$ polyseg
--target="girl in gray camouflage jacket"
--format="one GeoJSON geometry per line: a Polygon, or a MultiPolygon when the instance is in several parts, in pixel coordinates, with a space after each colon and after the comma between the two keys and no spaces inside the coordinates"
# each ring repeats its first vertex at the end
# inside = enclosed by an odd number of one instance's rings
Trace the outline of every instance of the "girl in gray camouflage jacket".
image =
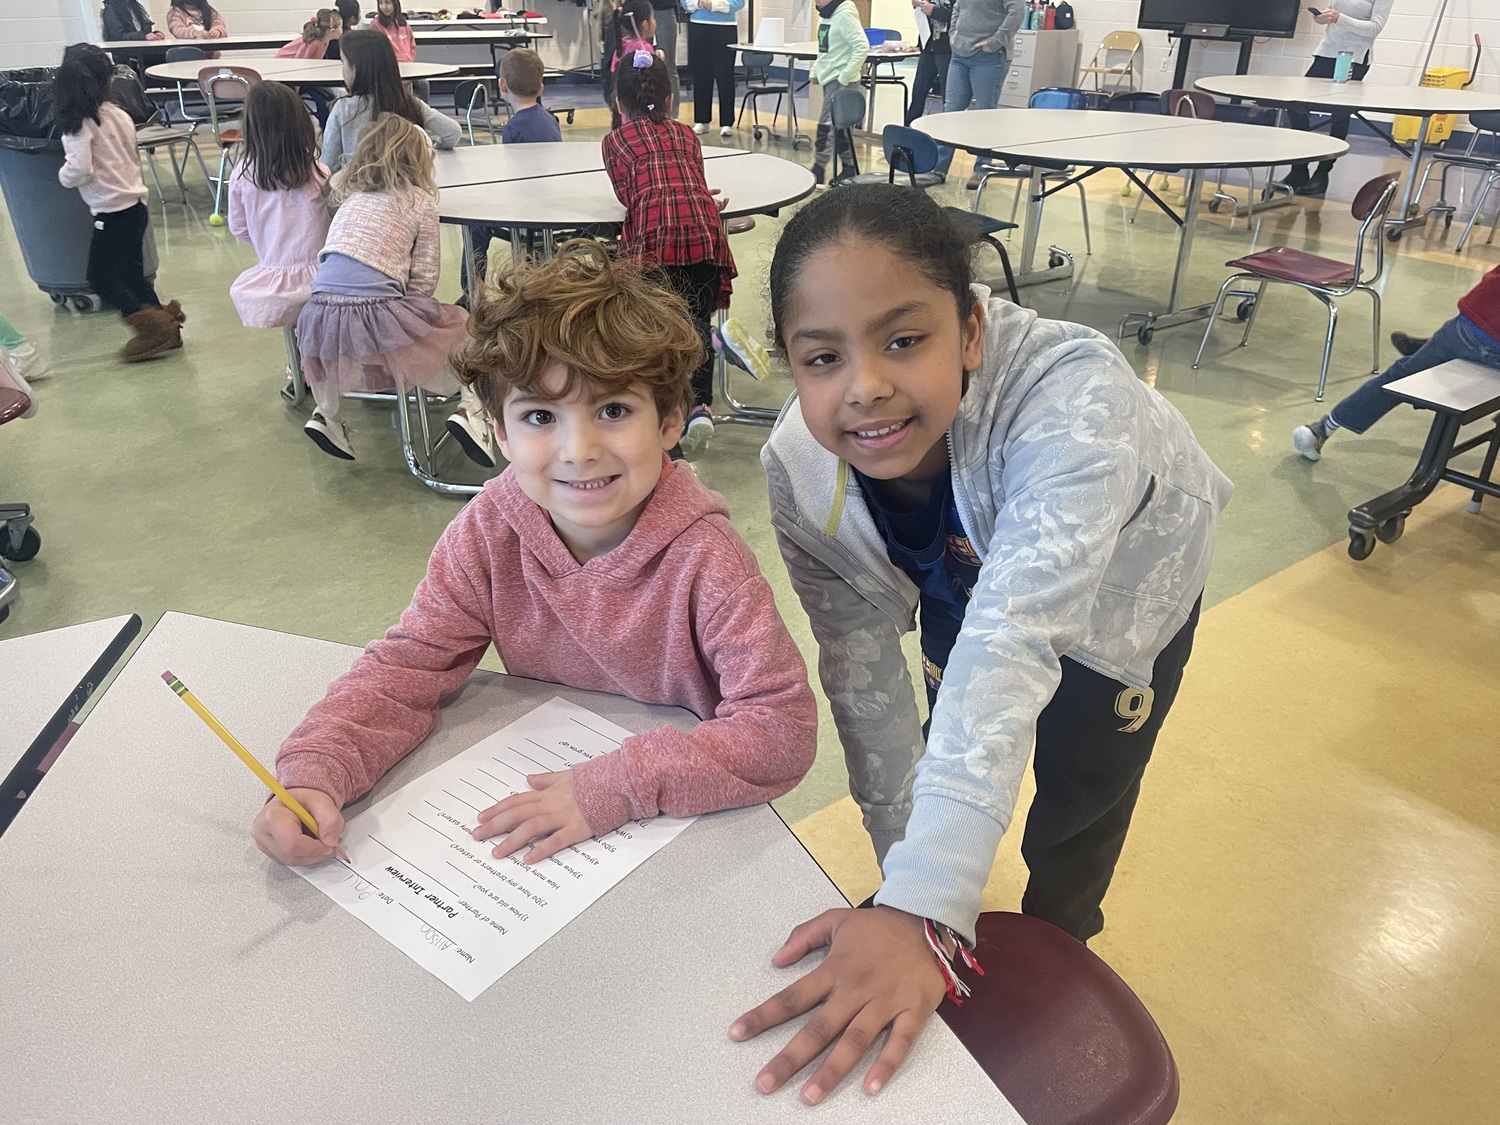
{"type": "Polygon", "coordinates": [[[831,911],[797,928],[773,961],[787,966],[817,947],[830,949],[820,967],[731,1026],[741,1040],[821,1003],[825,1007],[758,1076],[758,1089],[775,1090],[838,1037],[840,1041],[801,1089],[804,1102],[821,1101],[886,1026],[892,1033],[863,1085],[872,1094],[887,1080],[953,981],[946,958],[972,943],[983,890],[1034,744],[1036,788],[1021,847],[1031,875],[1021,907],[1085,941],[1103,927],[1101,904],[1123,844],[1147,761],[1187,664],[1219,515],[1233,490],[1175,408],[1137,377],[1116,347],[1089,327],[1047,320],[972,285],[966,243],[932,199],[901,186],[849,186],[815,200],[786,225],[769,277],[775,332],[798,386],[763,452],[777,540],[820,649],[820,674],[884,879],[870,910],[831,911]],[[899,640],[919,625],[928,717],[923,722],[899,640]]]}

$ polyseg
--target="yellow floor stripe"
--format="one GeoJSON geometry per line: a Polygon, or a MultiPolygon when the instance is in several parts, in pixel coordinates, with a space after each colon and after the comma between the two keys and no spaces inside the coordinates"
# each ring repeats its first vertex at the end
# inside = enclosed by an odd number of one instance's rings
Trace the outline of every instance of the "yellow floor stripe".
{"type": "MultiPolygon", "coordinates": [[[[1204,613],[1185,688],[1158,745],[1127,849],[1107,904],[1107,929],[1091,944],[1136,989],[1161,1024],[1183,1071],[1182,1125],[1240,1122],[1350,1123],[1475,1122],[1493,1120],[1496,1062],[1500,1054],[1500,615],[1500,501],[1478,516],[1466,513],[1467,494],[1447,485],[1409,519],[1406,538],[1358,565],[1334,546],[1204,613]]],[[[794,829],[852,900],[869,895],[879,880],[853,804],[846,799],[799,822],[794,829]]],[[[985,897],[987,909],[1016,909],[1024,879],[1014,831],[1007,836],[985,897]]]]}

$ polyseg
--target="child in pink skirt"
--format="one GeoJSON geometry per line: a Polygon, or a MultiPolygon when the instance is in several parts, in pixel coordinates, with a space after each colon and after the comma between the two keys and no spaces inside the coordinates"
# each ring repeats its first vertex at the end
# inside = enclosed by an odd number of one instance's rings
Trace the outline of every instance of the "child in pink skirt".
{"type": "Polygon", "coordinates": [[[311,288],[333,216],[328,169],[316,159],[317,141],[309,115],[295,92],[283,83],[267,81],[251,88],[243,109],[244,153],[229,182],[229,226],[232,234],[255,249],[259,262],[242,273],[230,286],[230,296],[244,325],[255,328],[291,328],[311,295],[311,288]]]}
{"type": "MultiPolygon", "coordinates": [[[[446,358],[465,338],[467,314],[457,306],[440,303],[433,296],[439,276],[439,223],[431,146],[423,130],[396,114],[383,114],[364,130],[352,159],[333,177],[334,199],[339,205],[324,246],[309,301],[298,318],[297,333],[305,375],[317,406],[305,429],[322,450],[342,459],[355,459],[347,428],[339,417],[342,392],[404,390],[414,384],[445,394],[457,388],[446,358]]],[[[493,442],[487,427],[477,424],[475,430],[493,442]]],[[[472,414],[482,420],[482,409],[475,404],[472,414]]]]}

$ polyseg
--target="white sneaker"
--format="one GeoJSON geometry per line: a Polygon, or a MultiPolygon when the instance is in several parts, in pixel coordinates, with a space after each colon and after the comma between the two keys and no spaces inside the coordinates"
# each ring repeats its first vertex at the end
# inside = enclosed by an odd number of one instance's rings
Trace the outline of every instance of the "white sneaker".
{"type": "Polygon", "coordinates": [[[722,329],[714,328],[713,341],[716,349],[730,362],[751,374],[758,381],[764,381],[770,374],[771,363],[769,354],[746,326],[736,319],[730,318],[724,322],[722,329]]]}
{"type": "Polygon", "coordinates": [[[695,123],[693,126],[694,133],[701,136],[707,134],[708,126],[704,123],[695,123]]]}
{"type": "Polygon", "coordinates": [[[1312,462],[1320,460],[1322,448],[1326,440],[1326,435],[1312,426],[1303,425],[1295,428],[1292,434],[1294,446],[1299,454],[1305,459],[1312,462]]]}
{"type": "Polygon", "coordinates": [[[463,409],[451,414],[446,422],[446,430],[456,441],[470,460],[485,468],[494,468],[496,464],[496,443],[492,430],[484,418],[475,418],[463,409]]]}
{"type": "Polygon", "coordinates": [[[695,406],[690,414],[683,433],[679,441],[679,447],[685,457],[697,456],[705,451],[714,433],[714,426],[710,410],[704,406],[695,406]]]}
{"type": "Polygon", "coordinates": [[[48,362],[29,341],[24,341],[12,349],[6,349],[12,370],[30,384],[50,377],[52,373],[48,362]]]}
{"type": "Polygon", "coordinates": [[[347,428],[340,419],[325,419],[321,412],[315,411],[304,428],[309,437],[325,452],[340,459],[354,460],[355,456],[347,428]]]}
{"type": "Polygon", "coordinates": [[[731,137],[735,134],[731,126],[723,126],[720,130],[720,137],[726,139],[731,137]]]}

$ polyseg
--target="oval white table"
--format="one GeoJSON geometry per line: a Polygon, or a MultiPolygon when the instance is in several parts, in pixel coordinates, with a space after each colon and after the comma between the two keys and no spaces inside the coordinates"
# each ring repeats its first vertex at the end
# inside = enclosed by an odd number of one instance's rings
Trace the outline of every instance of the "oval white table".
{"type": "Polygon", "coordinates": [[[1191,253],[1204,176],[1207,170],[1263,167],[1333,158],[1347,152],[1347,144],[1319,134],[1218,121],[1092,110],[993,109],[931,115],[917,119],[913,125],[944,144],[1032,169],[1023,230],[1023,249],[1015,281],[1020,285],[1063,279],[1073,274],[1072,256],[1053,246],[1047,270],[1033,269],[1039,234],[1039,202],[1047,195],[1066,189],[1106,168],[1119,168],[1180,227],[1179,244],[1167,307],[1159,312],[1130,313],[1120,322],[1119,337],[1134,331],[1143,345],[1149,343],[1156,330],[1207,318],[1213,304],[1179,308],[1180,289],[1191,253]],[[1187,177],[1185,203],[1179,216],[1159,198],[1137,171],[1183,172],[1187,177]],[[1062,184],[1045,188],[1040,165],[1075,166],[1087,169],[1062,184]]]}
{"type": "MultiPolygon", "coordinates": [[[[7,1122],[248,1125],[273,1121],[598,1123],[879,1125],[928,1121],[1021,1125],[1021,1118],[940,1019],[930,1020],[899,1075],[875,1098],[863,1094],[856,1074],[813,1111],[797,1101],[798,1081],[769,1097],[755,1092],[753,1077],[805,1018],[747,1044],[729,1040],[729,1022],[798,977],[799,970],[772,968],[769,957],[795,925],[846,901],[768,805],[704,815],[470,1004],[296,874],[258,853],[247,831],[266,790],[159,679],[168,667],[264,762],[359,648],[168,612],[131,659],[0,843],[7,875],[0,889],[0,989],[7,1015],[0,1022],[7,1122]]],[[[568,698],[631,730],[697,723],[687,711],[477,671],[444,704],[433,733],[353,807],[364,808],[554,696],[568,698]]]]}
{"type": "MultiPolygon", "coordinates": [[[[295,59],[269,57],[246,59],[236,63],[221,59],[191,60],[158,64],[148,67],[146,73],[152,77],[179,82],[196,82],[200,70],[218,67],[240,66],[255,70],[262,79],[286,82],[301,82],[329,86],[342,85],[342,63],[338,61],[295,59]]],[[[405,79],[440,77],[457,73],[457,65],[428,62],[399,62],[401,76],[405,79]]]]}
{"type": "Polygon", "coordinates": [[[1368,120],[1365,113],[1387,113],[1419,117],[1421,124],[1410,152],[1410,165],[1401,205],[1395,217],[1387,219],[1387,238],[1397,242],[1405,229],[1423,225],[1426,219],[1412,215],[1413,195],[1420,181],[1421,163],[1430,121],[1434,115],[1500,111],[1500,95],[1471,90],[1373,84],[1367,81],[1338,83],[1328,79],[1258,75],[1225,75],[1200,78],[1194,84],[1204,92],[1279,107],[1303,106],[1321,109],[1348,110],[1404,154],[1407,149],[1378,123],[1368,120]]]}

